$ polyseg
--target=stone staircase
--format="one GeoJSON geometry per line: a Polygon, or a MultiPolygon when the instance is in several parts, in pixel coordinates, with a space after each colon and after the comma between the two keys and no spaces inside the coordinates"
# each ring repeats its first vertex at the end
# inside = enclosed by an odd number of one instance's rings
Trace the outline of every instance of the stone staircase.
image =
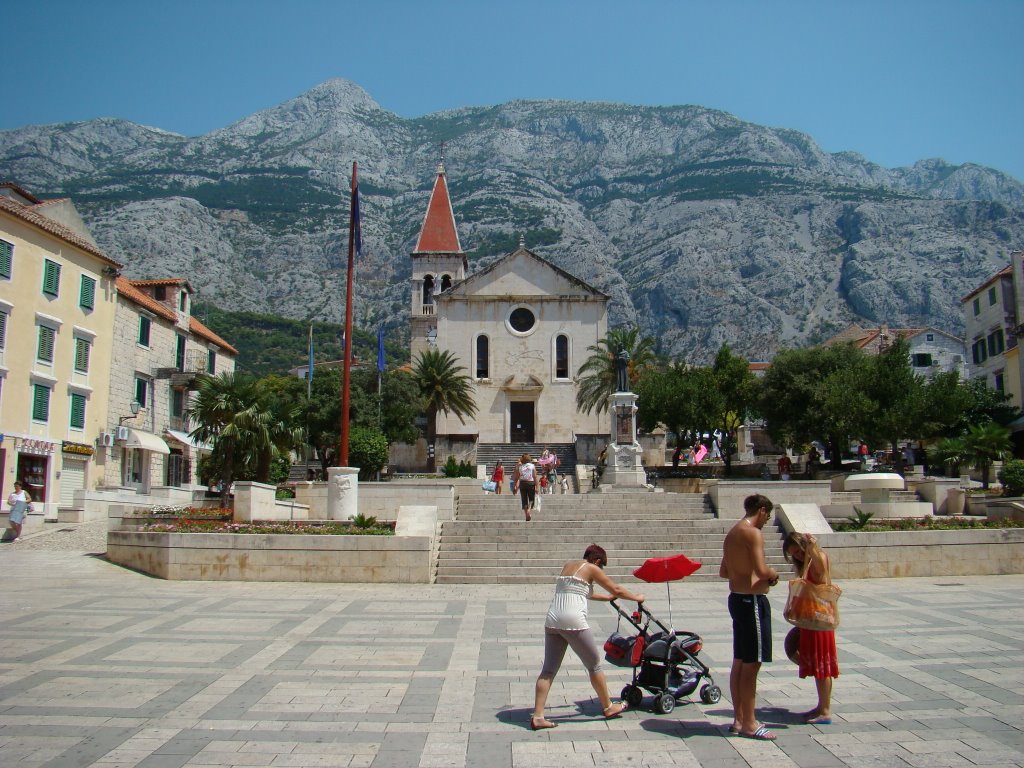
{"type": "Polygon", "coordinates": [[[488,444],[482,443],[477,446],[477,465],[485,465],[488,479],[490,477],[498,460],[502,461],[505,469],[506,493],[511,486],[512,469],[519,461],[523,453],[529,453],[534,460],[538,459],[545,448],[557,456],[561,463],[558,469],[559,476],[567,475],[570,480],[570,492],[577,493],[576,474],[577,457],[574,443],[548,443],[544,444],[526,443],[488,444]]]}
{"type": "MultiPolygon", "coordinates": [[[[610,553],[607,571],[613,579],[633,581],[632,572],[648,558],[682,553],[704,565],[690,580],[718,580],[723,537],[735,521],[717,519],[705,494],[641,493],[589,493],[576,495],[544,496],[541,509],[528,524],[523,518],[518,497],[482,495],[460,496],[454,520],[442,523],[436,572],[436,583],[551,583],[567,560],[580,557],[588,544],[598,543],[610,553]]],[[[782,555],[782,532],[774,526],[765,529],[767,562],[785,575],[793,571],[782,555]]]]}

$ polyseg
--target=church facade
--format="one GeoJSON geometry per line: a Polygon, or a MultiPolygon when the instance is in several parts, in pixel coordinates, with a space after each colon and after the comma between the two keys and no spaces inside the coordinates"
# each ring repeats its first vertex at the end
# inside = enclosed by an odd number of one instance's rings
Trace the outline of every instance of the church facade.
{"type": "Polygon", "coordinates": [[[422,351],[434,347],[451,352],[472,380],[477,414],[463,423],[455,415],[438,414],[437,438],[451,446],[469,443],[571,443],[579,435],[608,434],[608,413],[579,414],[576,405],[576,372],[589,355],[588,348],[607,336],[608,296],[527,249],[524,244],[485,269],[467,277],[467,259],[459,241],[443,165],[438,170],[424,222],[412,257],[411,351],[414,362],[422,351]]]}

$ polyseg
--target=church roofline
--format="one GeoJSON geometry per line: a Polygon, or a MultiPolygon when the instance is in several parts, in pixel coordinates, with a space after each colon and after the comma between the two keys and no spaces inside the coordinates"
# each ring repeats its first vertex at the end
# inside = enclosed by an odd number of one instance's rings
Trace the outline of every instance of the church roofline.
{"type": "Polygon", "coordinates": [[[454,214],[446,180],[446,174],[443,164],[439,164],[434,184],[417,241],[412,253],[413,256],[432,254],[455,254],[465,256],[459,238],[454,219],[454,214]]]}
{"type": "Polygon", "coordinates": [[[605,300],[611,300],[610,296],[592,286],[588,283],[524,247],[519,247],[515,251],[500,258],[485,268],[467,277],[453,286],[449,291],[464,290],[467,285],[485,276],[494,270],[505,261],[520,254],[524,254],[542,263],[566,279],[599,298],[605,300]]]}

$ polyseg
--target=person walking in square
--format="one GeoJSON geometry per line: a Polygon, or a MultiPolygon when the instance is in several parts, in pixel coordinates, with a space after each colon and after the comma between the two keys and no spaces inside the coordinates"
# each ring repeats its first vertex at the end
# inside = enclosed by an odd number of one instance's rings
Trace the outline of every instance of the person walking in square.
{"type": "Polygon", "coordinates": [[[25,491],[21,482],[17,480],[14,484],[14,489],[9,495],[7,500],[10,507],[9,520],[11,536],[4,540],[14,543],[20,539],[25,517],[31,506],[32,499],[30,494],[25,491]]]}
{"type": "Polygon", "coordinates": [[[729,581],[730,591],[728,605],[733,627],[733,659],[730,677],[730,689],[734,710],[734,719],[729,731],[755,740],[774,741],[777,737],[756,720],[755,710],[757,678],[762,663],[772,661],[771,612],[766,592],[779,581],[778,572],[766,564],[762,528],[771,519],[773,504],[765,495],[753,494],[744,500],[745,516],[731,528],[725,538],[719,576],[729,581]]]}
{"type": "Polygon", "coordinates": [[[526,521],[532,521],[531,513],[536,504],[537,476],[537,469],[529,453],[524,453],[516,466],[514,474],[514,483],[519,492],[523,511],[526,521]]]}
{"type": "Polygon", "coordinates": [[[603,572],[608,559],[605,549],[594,543],[585,550],[583,559],[567,561],[556,580],[555,590],[545,621],[545,649],[543,665],[535,686],[535,702],[530,724],[532,731],[558,727],[556,723],[545,718],[545,707],[553,680],[560,668],[566,649],[571,647],[588,671],[591,684],[598,697],[604,719],[612,719],[620,716],[628,708],[625,702],[613,703],[608,692],[607,681],[601,666],[601,654],[587,621],[589,600],[610,601],[617,598],[643,603],[646,596],[631,591],[615,582],[603,572]],[[594,583],[604,589],[608,594],[594,594],[594,583]]]}
{"type": "MultiPolygon", "coordinates": [[[[806,724],[827,725],[832,723],[831,697],[834,678],[839,677],[839,669],[834,630],[819,631],[799,628],[798,666],[800,678],[814,677],[818,700],[814,708],[800,715],[806,724]]],[[[787,561],[794,562],[801,573],[808,562],[807,580],[815,584],[822,584],[829,581],[830,565],[828,556],[819,546],[814,535],[795,532],[787,534],[783,547],[787,561]]]]}
{"type": "Polygon", "coordinates": [[[495,491],[496,495],[502,495],[502,488],[504,477],[504,469],[502,461],[498,460],[496,463],[492,476],[492,480],[495,484],[495,491]]]}

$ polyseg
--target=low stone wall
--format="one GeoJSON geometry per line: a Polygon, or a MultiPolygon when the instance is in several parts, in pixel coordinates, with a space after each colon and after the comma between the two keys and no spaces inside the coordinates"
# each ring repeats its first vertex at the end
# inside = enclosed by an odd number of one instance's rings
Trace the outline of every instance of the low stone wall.
{"type": "Polygon", "coordinates": [[[432,536],[256,535],[136,532],[112,530],[108,533],[107,557],[111,562],[168,580],[321,582],[362,583],[430,583],[432,536]]]}
{"type": "Polygon", "coordinates": [[[925,531],[858,532],[818,534],[818,541],[829,554],[834,579],[897,577],[925,577],[1024,573],[1024,528],[972,529],[925,531]]]}
{"type": "MultiPolygon", "coordinates": [[[[413,479],[395,479],[385,482],[360,482],[358,487],[359,497],[358,509],[362,515],[375,517],[382,522],[396,521],[400,507],[427,505],[437,507],[439,520],[445,521],[453,519],[456,500],[460,493],[482,494],[481,481],[473,478],[443,478],[433,479],[417,478],[413,479]]],[[[307,507],[309,519],[326,519],[327,484],[320,482],[300,482],[295,484],[296,503],[307,507]]]]}
{"type": "Polygon", "coordinates": [[[743,501],[749,495],[759,493],[766,495],[774,504],[815,504],[822,508],[831,502],[831,486],[830,481],[799,480],[750,482],[723,480],[708,480],[707,491],[718,517],[724,519],[739,519],[744,516],[743,501]]]}

